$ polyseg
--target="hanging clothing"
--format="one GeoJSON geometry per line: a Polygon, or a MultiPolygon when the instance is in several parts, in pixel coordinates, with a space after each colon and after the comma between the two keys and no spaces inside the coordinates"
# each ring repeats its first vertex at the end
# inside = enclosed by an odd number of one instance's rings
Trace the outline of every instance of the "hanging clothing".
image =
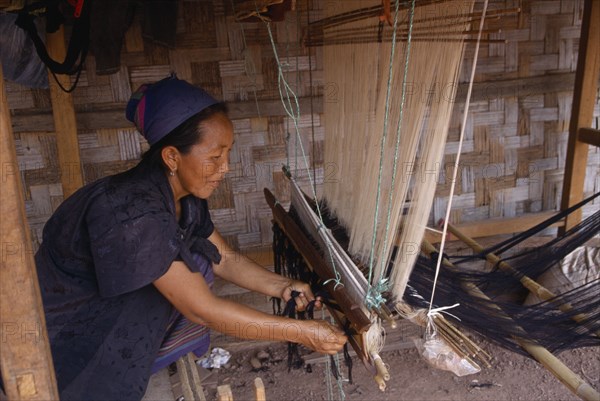
{"type": "Polygon", "coordinates": [[[143,4],[142,11],[143,15],[142,32],[143,37],[155,43],[174,49],[176,44],[177,22],[179,0],[146,0],[143,4]]]}
{"type": "Polygon", "coordinates": [[[176,39],[178,8],[178,0],[146,0],[141,2],[134,0],[104,0],[93,2],[91,12],[90,50],[96,59],[96,75],[109,75],[119,71],[121,63],[121,51],[126,32],[133,21],[136,12],[142,12],[142,29],[143,37],[156,43],[171,48],[175,48],[176,39]]]}
{"type": "MultiPolygon", "coordinates": [[[[97,181],[82,188],[66,200],[48,221],[44,229],[43,241],[35,257],[46,318],[46,322],[61,400],[140,400],[144,394],[150,374],[166,335],[169,324],[176,315],[172,306],[152,283],[166,272],[174,260],[181,258],[192,271],[202,273],[210,283],[213,279],[212,263],[221,260],[216,247],[207,240],[214,230],[206,201],[189,195],[181,200],[181,219],[177,223],[173,194],[162,168],[142,162],[129,171],[97,181]]],[[[203,346],[208,347],[206,337],[203,346]]]]}
{"type": "Polygon", "coordinates": [[[90,40],[90,51],[95,57],[96,63],[96,67],[95,71],[97,75],[109,75],[119,71],[121,63],[121,51],[126,32],[133,21],[136,5],[136,1],[132,0],[103,0],[92,2],[91,9],[90,40]]]}

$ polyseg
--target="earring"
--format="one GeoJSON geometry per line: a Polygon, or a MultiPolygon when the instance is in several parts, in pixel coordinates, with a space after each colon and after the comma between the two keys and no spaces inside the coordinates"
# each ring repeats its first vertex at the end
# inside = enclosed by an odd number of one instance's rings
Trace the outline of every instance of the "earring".
{"type": "Polygon", "coordinates": [[[171,170],[169,173],[169,174],[172,178],[175,174],[175,170],[171,170]]]}

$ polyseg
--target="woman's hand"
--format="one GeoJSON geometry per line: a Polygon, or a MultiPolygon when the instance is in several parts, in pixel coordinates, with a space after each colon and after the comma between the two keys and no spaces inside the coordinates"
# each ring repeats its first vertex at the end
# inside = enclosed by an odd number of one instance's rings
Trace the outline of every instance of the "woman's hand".
{"type": "Polygon", "coordinates": [[[343,331],[324,320],[302,320],[304,321],[297,321],[303,325],[302,335],[299,342],[305,346],[317,352],[327,354],[335,354],[341,350],[348,339],[347,338],[343,331]]]}
{"type": "Polygon", "coordinates": [[[282,291],[281,297],[285,302],[289,301],[292,297],[292,292],[295,291],[300,294],[295,298],[296,306],[297,311],[302,311],[306,310],[307,306],[311,301],[315,300],[314,308],[319,311],[322,307],[322,301],[320,297],[315,298],[308,284],[300,281],[294,280],[290,280],[285,286],[282,291]]]}

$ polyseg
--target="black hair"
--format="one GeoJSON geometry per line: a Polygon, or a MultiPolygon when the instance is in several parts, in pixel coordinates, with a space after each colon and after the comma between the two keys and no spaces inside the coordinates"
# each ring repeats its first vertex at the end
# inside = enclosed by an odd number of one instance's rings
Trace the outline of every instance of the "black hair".
{"type": "Polygon", "coordinates": [[[202,110],[185,121],[175,128],[164,137],[149,148],[142,156],[143,161],[154,165],[158,165],[167,168],[162,158],[161,150],[168,146],[173,146],[182,154],[186,154],[190,152],[192,146],[201,142],[203,137],[203,132],[200,126],[202,122],[207,120],[217,114],[222,114],[227,115],[227,107],[225,103],[221,102],[210,106],[202,110]]]}

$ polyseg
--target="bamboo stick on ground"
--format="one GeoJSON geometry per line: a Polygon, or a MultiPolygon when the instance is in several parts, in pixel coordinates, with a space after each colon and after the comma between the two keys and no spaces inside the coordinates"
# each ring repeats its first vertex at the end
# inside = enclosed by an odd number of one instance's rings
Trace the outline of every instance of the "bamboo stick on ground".
{"type": "MultiPolygon", "coordinates": [[[[600,394],[591,386],[580,377],[573,372],[548,350],[526,338],[527,334],[522,328],[523,332],[521,336],[515,338],[518,344],[542,365],[577,396],[586,401],[598,401],[600,398],[600,394]]],[[[465,282],[462,287],[473,295],[486,300],[490,300],[479,288],[472,283],[465,282]]],[[[422,246],[422,250],[429,256],[439,251],[427,241],[423,241],[422,246]]],[[[445,257],[443,260],[444,265],[450,268],[455,268],[445,257]]],[[[509,316],[504,313],[499,307],[496,307],[498,313],[512,320],[509,316]]]]}

